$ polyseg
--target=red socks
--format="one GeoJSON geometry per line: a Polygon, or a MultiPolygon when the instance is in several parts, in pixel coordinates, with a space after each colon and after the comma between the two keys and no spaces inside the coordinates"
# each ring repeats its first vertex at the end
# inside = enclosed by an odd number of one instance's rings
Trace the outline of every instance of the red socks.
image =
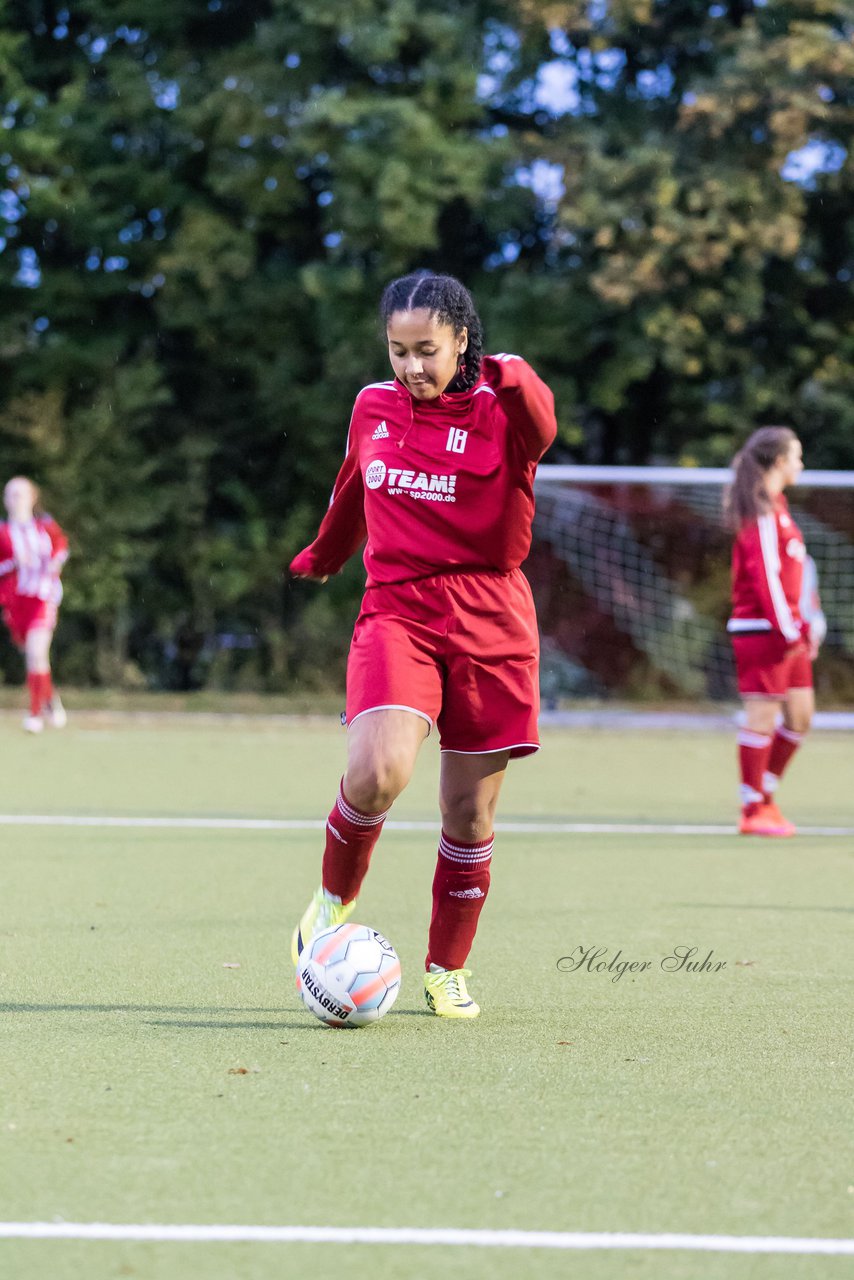
{"type": "Polygon", "coordinates": [[[804,735],[793,731],[781,725],[777,730],[770,748],[770,752],[763,778],[763,791],[766,801],[771,799],[787,766],[801,744],[804,735]]]}
{"type": "Polygon", "coordinates": [[[41,682],[42,678],[41,673],[27,673],[27,683],[29,691],[30,703],[30,714],[35,717],[40,715],[41,709],[41,682]]]}
{"type": "Polygon", "coordinates": [[[743,728],[738,734],[738,742],[741,782],[740,792],[742,805],[745,813],[750,815],[757,811],[764,799],[763,782],[770,755],[772,739],[768,736],[743,728]]]}
{"type": "Polygon", "coordinates": [[[770,801],[787,766],[800,745],[804,735],[793,731],[782,725],[777,728],[774,738],[745,729],[739,731],[738,740],[741,780],[741,799],[744,810],[748,815],[754,813],[760,805],[770,801]]]}
{"type": "Polygon", "coordinates": [[[42,710],[51,700],[53,694],[51,673],[29,672],[27,676],[27,682],[30,700],[30,715],[39,716],[42,710]]]}
{"type": "Polygon", "coordinates": [[[388,811],[375,814],[366,814],[354,808],[346,799],[342,786],[337,800],[327,820],[325,849],[322,866],[322,884],[326,892],[339,898],[343,904],[356,898],[369,866],[371,855],[379,837],[388,811]]]}
{"type": "Polygon", "coordinates": [[[433,884],[433,908],[428,940],[427,969],[433,964],[448,970],[463,968],[475,938],[479,917],[490,885],[490,866],[495,838],[473,844],[450,840],[443,831],[440,839],[438,859],[433,884]]]}
{"type": "MultiPolygon", "coordinates": [[[[475,843],[452,841],[442,831],[433,886],[433,907],[428,943],[427,968],[434,964],[446,969],[458,969],[464,966],[475,937],[480,913],[488,893],[494,837],[475,843]]],[[[322,882],[325,892],[347,903],[357,897],[388,811],[372,814],[361,813],[347,801],[342,788],[326,823],[326,842],[322,868],[322,882]]]]}

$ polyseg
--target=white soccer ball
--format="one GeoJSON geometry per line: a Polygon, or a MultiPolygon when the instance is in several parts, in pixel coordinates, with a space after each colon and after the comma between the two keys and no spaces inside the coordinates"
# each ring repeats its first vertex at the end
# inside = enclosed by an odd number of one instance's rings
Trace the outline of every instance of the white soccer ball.
{"type": "Polygon", "coordinates": [[[332,1027],[360,1027],[379,1020],[390,1010],[400,990],[401,965],[392,943],[371,927],[347,922],[324,930],[313,937],[303,950],[297,967],[296,984],[303,1003],[321,1021],[332,1027]]]}

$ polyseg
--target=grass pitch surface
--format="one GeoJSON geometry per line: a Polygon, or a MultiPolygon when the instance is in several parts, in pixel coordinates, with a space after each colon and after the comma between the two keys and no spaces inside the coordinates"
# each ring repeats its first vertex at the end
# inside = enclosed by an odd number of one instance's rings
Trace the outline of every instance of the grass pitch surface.
{"type": "MultiPolygon", "coordinates": [[[[472,990],[485,1012],[475,1023],[446,1023],[425,1014],[420,987],[436,843],[432,832],[385,832],[356,915],[392,938],[404,964],[404,987],[393,1012],[376,1027],[344,1034],[320,1027],[297,1001],[288,955],[291,929],[319,878],[320,832],[43,828],[2,826],[0,1213],[2,1221],[368,1226],[833,1237],[854,1236],[854,1166],[851,1159],[852,837],[749,841],[726,836],[505,834],[497,839],[492,890],[472,957],[472,990]],[[634,972],[558,968],[560,959],[601,947],[604,961],[650,962],[634,972]],[[721,969],[666,972],[660,963],[680,946],[721,969]]],[[[324,818],[344,762],[344,734],[331,724],[142,723],[79,718],[63,733],[25,740],[11,718],[0,722],[5,813],[324,818]]],[[[644,1251],[582,1252],[444,1246],[91,1242],[0,1239],[0,1274],[11,1279],[362,1277],[640,1277],[658,1280],[822,1280],[851,1274],[851,1258],[644,1251]]],[[[511,765],[499,816],[505,820],[725,823],[733,817],[734,743],[725,734],[545,733],[541,756],[511,765]]],[[[809,740],[786,783],[784,810],[806,825],[851,824],[850,743],[827,734],[809,740]]],[[[437,753],[428,742],[415,781],[395,809],[397,819],[430,820],[436,812],[437,753]]]]}

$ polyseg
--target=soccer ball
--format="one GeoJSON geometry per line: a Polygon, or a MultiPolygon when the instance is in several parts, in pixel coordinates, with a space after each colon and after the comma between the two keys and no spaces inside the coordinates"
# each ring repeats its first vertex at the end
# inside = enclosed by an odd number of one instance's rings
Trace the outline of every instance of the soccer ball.
{"type": "Polygon", "coordinates": [[[296,984],[303,1003],[321,1021],[332,1027],[360,1027],[379,1020],[390,1010],[399,993],[401,972],[400,961],[391,943],[377,931],[364,925],[346,923],[318,932],[304,948],[297,967],[296,984]]]}

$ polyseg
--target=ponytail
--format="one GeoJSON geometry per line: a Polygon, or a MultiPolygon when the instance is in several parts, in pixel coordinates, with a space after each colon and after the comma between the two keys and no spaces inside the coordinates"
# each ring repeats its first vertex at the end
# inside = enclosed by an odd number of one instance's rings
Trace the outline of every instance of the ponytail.
{"type": "Polygon", "coordinates": [[[725,494],[724,511],[728,522],[736,531],[742,524],[770,511],[772,503],[765,486],[765,478],[767,473],[781,457],[785,456],[797,437],[791,428],[780,426],[761,427],[753,433],[733,459],[733,479],[725,494]]]}

